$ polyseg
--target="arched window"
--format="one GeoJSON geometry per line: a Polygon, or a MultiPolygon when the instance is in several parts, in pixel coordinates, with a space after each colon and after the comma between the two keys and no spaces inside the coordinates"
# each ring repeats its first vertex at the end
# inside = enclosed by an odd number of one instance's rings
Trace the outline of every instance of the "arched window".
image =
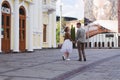
{"type": "Polygon", "coordinates": [[[9,3],[6,1],[4,1],[2,5],[2,8],[1,9],[2,13],[9,14],[11,13],[11,9],[9,3]]]}
{"type": "Polygon", "coordinates": [[[2,7],[9,8],[10,8],[8,4],[6,3],[5,2],[2,6],[2,7]]]}
{"type": "Polygon", "coordinates": [[[19,49],[22,53],[22,50],[24,52],[26,48],[26,11],[24,7],[25,6],[20,6],[19,11],[19,49]]]}
{"type": "Polygon", "coordinates": [[[20,15],[25,15],[25,9],[22,7],[20,7],[19,11],[20,15]]]}
{"type": "Polygon", "coordinates": [[[0,15],[1,17],[1,24],[2,22],[1,26],[2,24],[1,29],[2,27],[2,32],[1,32],[3,36],[1,43],[2,43],[2,47],[1,48],[3,52],[10,52],[11,46],[11,8],[9,2],[4,0],[2,4],[1,9],[2,15],[0,15]]]}

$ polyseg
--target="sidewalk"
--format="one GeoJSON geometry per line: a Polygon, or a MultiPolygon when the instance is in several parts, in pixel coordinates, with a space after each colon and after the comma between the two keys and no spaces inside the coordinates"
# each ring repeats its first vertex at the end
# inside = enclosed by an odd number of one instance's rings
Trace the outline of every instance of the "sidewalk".
{"type": "MultiPolygon", "coordinates": [[[[72,54],[70,56],[71,60],[69,61],[63,61],[61,57],[62,55],[63,54],[59,52],[59,49],[47,49],[45,50],[35,51],[34,53],[30,53],[4,54],[0,54],[0,80],[66,80],[87,80],[118,80],[116,76],[114,76],[114,74],[118,73],[119,77],[120,75],[120,63],[117,61],[120,61],[120,50],[118,49],[86,49],[87,62],[86,60],[86,62],[82,61],[82,62],[77,61],[78,57],[77,56],[77,51],[75,48],[72,54]],[[104,77],[100,73],[103,71],[104,74],[104,71],[107,72],[103,75],[108,75],[103,79],[104,77]],[[112,70],[113,71],[114,71],[113,75],[113,77],[111,76],[110,75],[112,75],[112,70]],[[96,79],[93,77],[96,77],[100,79],[96,79]],[[109,70],[107,70],[107,67],[109,67],[109,70]],[[117,69],[114,70],[114,66],[117,69]],[[111,79],[109,78],[112,77],[111,79]],[[111,64],[112,62],[112,66],[111,64]],[[109,71],[110,69],[111,71],[109,71]],[[109,75],[108,74],[107,73],[109,73],[109,75]],[[96,74],[97,73],[99,74],[96,74]]],[[[120,76],[119,78],[120,80],[120,76]]]]}

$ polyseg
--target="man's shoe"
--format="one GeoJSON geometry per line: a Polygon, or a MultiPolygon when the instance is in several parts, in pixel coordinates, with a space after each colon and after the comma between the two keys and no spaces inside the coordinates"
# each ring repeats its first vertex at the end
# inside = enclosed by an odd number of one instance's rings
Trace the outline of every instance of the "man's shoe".
{"type": "Polygon", "coordinates": [[[68,61],[71,59],[68,59],[70,58],[66,59],[68,61]]]}
{"type": "Polygon", "coordinates": [[[86,61],[86,59],[83,60],[86,61]]]}
{"type": "Polygon", "coordinates": [[[78,61],[82,61],[82,59],[78,59],[78,61]]]}

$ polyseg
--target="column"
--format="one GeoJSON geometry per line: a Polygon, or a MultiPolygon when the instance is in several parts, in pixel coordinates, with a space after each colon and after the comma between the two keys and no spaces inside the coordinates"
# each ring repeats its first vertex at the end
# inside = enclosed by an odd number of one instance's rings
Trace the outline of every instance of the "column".
{"type": "Polygon", "coordinates": [[[43,19],[42,21],[43,17],[42,19],[43,14],[42,7],[42,0],[40,0],[39,3],[40,3],[39,8],[39,23],[40,35],[40,49],[42,49],[43,39],[43,19]]]}
{"type": "Polygon", "coordinates": [[[19,52],[19,0],[13,0],[15,1],[14,6],[14,41],[13,52],[19,52]]]}
{"type": "Polygon", "coordinates": [[[53,22],[54,20],[53,25],[53,30],[54,28],[53,33],[54,31],[53,38],[53,47],[56,48],[56,25],[57,27],[56,22],[56,12],[53,12],[54,17],[53,20],[54,18],[53,22]]]}
{"type": "Polygon", "coordinates": [[[48,34],[48,47],[51,48],[52,44],[52,33],[51,35],[52,29],[51,31],[52,27],[52,15],[53,14],[49,13],[49,18],[48,29],[49,33],[48,34]]]}
{"type": "Polygon", "coordinates": [[[1,3],[0,5],[0,51],[1,53],[1,48],[2,44],[1,41],[2,37],[1,32],[2,25],[1,24],[1,17],[2,19],[1,15],[2,17],[1,10],[1,3]]]}
{"type": "Polygon", "coordinates": [[[30,4],[29,7],[29,23],[28,34],[29,32],[28,37],[28,51],[33,51],[33,4],[30,4]]]}

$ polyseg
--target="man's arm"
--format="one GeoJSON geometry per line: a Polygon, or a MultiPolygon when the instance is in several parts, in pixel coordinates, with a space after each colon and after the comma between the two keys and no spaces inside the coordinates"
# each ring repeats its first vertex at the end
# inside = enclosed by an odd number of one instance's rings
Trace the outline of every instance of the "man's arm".
{"type": "Polygon", "coordinates": [[[79,30],[77,30],[76,38],[76,42],[78,40],[79,36],[79,30]]]}

